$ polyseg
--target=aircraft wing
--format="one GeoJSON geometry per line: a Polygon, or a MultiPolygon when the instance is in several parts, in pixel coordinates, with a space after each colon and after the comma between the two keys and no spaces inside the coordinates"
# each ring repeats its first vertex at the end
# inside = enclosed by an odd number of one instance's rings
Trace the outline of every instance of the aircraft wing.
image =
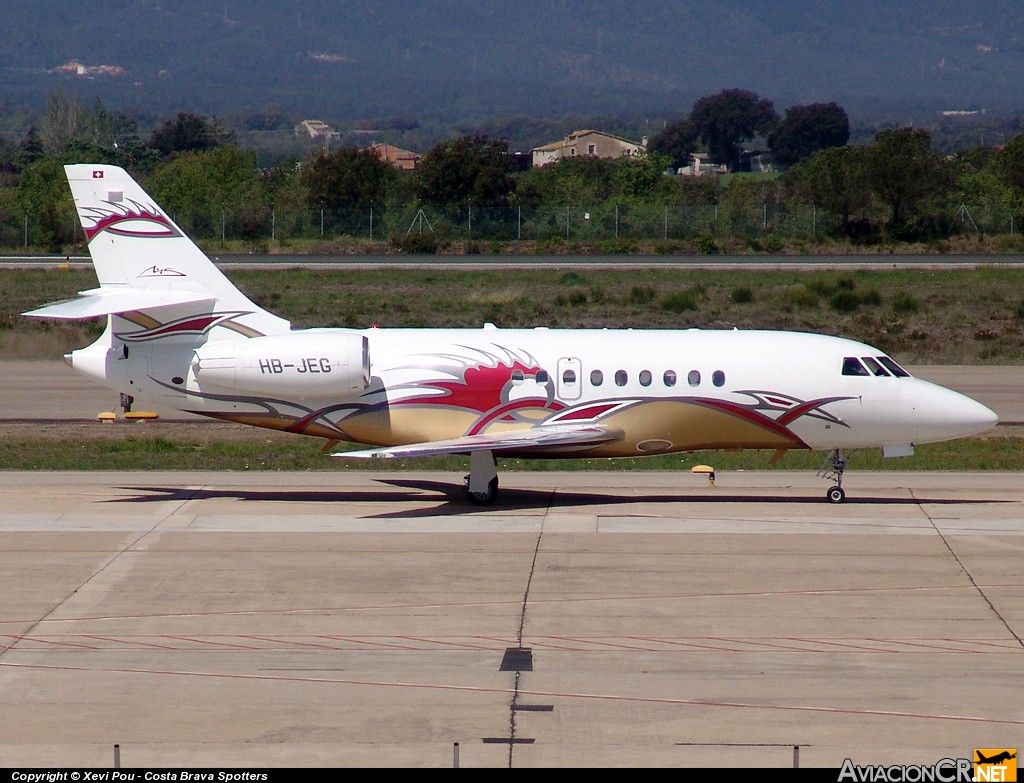
{"type": "Polygon", "coordinates": [[[214,302],[212,294],[168,289],[143,289],[125,287],[123,288],[103,287],[80,292],[79,298],[49,304],[37,309],[23,313],[24,316],[68,320],[79,320],[143,309],[153,309],[200,302],[214,302]]]}
{"type": "Polygon", "coordinates": [[[563,424],[561,425],[539,426],[524,430],[463,436],[453,439],[355,451],[334,453],[330,456],[345,458],[397,458],[469,453],[479,451],[507,452],[521,450],[535,451],[580,446],[596,446],[619,440],[625,435],[620,429],[588,424],[563,424]]]}

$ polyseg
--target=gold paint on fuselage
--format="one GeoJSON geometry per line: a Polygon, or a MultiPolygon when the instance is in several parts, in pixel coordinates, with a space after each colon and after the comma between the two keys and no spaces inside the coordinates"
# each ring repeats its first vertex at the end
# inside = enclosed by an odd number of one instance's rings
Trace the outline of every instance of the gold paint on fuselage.
{"type": "MultiPolygon", "coordinates": [[[[648,400],[642,401],[590,423],[625,433],[622,439],[602,445],[539,451],[517,450],[517,455],[542,457],[618,457],[712,449],[792,449],[808,448],[801,441],[736,415],[697,403],[680,400],[648,400]]],[[[481,416],[477,412],[436,405],[390,406],[352,415],[339,422],[337,430],[313,420],[301,430],[301,435],[337,439],[341,430],[344,440],[378,446],[396,446],[452,439],[469,434],[481,416]]],[[[296,419],[265,414],[212,414],[224,420],[283,431],[295,431],[296,419]]],[[[531,429],[531,421],[502,421],[498,419],[479,429],[480,435],[531,429]]],[[[536,410],[528,418],[551,412],[536,410]]]]}

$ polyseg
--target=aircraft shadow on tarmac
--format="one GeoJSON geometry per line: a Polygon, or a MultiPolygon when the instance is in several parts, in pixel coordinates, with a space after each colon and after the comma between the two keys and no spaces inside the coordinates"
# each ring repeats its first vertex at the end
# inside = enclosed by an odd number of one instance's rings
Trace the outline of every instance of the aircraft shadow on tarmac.
{"type": "MultiPolygon", "coordinates": [[[[486,507],[470,506],[461,487],[451,482],[413,479],[376,479],[380,483],[403,490],[413,490],[416,494],[393,491],[383,487],[379,490],[337,490],[317,491],[239,487],[209,488],[126,486],[118,488],[141,494],[104,501],[114,503],[136,503],[198,501],[212,499],[228,499],[274,503],[321,503],[325,504],[416,502],[424,505],[399,511],[364,515],[368,518],[405,518],[475,514],[485,511],[502,512],[635,504],[753,503],[770,505],[793,504],[810,504],[838,508],[816,495],[750,495],[728,494],[716,491],[698,493],[621,495],[594,490],[503,488],[497,505],[486,507]]],[[[891,497],[848,497],[843,505],[953,505],[980,505],[1012,502],[1007,500],[891,497]]]]}

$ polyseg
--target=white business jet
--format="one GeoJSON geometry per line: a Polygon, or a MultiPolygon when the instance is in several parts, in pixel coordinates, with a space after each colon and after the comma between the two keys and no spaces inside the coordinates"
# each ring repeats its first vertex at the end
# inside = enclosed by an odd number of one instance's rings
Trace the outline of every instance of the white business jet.
{"type": "Polygon", "coordinates": [[[774,331],[501,329],[489,324],[477,329],[292,329],[289,322],[262,309],[243,295],[124,170],[111,165],[67,165],[66,172],[100,284],[74,300],[44,306],[25,315],[55,319],[107,318],[106,329],[97,341],[64,357],[72,367],[125,396],[219,419],[329,439],[370,445],[374,448],[333,454],[349,460],[468,453],[467,497],[473,504],[493,504],[498,492],[496,457],[628,457],[712,449],[771,449],[777,458],[792,448],[829,450],[822,472],[834,480],[826,499],[843,502],[842,477],[850,450],[879,446],[887,457],[912,455],[914,445],[971,436],[997,424],[992,410],[956,392],[913,377],[890,357],[866,344],[829,336],[774,331]]]}

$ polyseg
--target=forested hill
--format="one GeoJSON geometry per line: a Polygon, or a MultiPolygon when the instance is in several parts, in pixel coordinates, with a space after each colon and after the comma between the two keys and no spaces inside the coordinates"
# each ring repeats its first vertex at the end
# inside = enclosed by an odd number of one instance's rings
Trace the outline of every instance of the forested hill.
{"type": "Polygon", "coordinates": [[[0,102],[39,106],[47,93],[58,87],[87,99],[98,96],[108,105],[164,113],[181,110],[218,114],[253,110],[271,101],[287,110],[326,118],[432,116],[469,119],[509,115],[687,110],[694,99],[720,88],[738,86],[769,96],[780,104],[836,100],[862,113],[873,104],[914,104],[933,108],[1017,111],[1024,102],[1018,90],[1024,71],[1024,4],[1011,0],[860,0],[854,3],[823,3],[818,0],[613,0],[594,3],[577,0],[361,0],[112,0],[96,5],[74,0],[4,3],[4,42],[0,50],[0,102]],[[52,70],[71,61],[87,66],[118,66],[124,73],[78,76],[52,70]]]}

